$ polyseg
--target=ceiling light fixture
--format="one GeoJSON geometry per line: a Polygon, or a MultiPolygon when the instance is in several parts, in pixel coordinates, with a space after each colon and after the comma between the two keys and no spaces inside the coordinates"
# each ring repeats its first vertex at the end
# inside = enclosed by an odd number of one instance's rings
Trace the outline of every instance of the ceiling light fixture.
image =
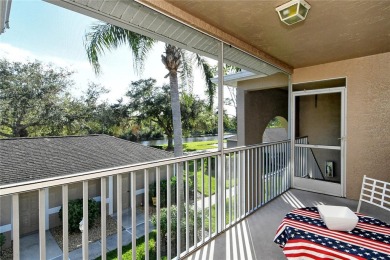
{"type": "Polygon", "coordinates": [[[301,21],[305,20],[306,17],[308,12],[311,7],[306,1],[302,0],[291,0],[291,1],[280,6],[275,9],[278,13],[281,21],[287,24],[287,25],[291,25],[301,21]]]}

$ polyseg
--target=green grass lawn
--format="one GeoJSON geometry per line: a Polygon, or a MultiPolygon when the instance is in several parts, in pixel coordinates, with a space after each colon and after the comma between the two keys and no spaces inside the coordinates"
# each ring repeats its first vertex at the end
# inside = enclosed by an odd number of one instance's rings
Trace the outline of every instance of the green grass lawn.
{"type": "MultiPolygon", "coordinates": [[[[185,143],[183,144],[183,148],[184,152],[202,151],[205,150],[213,149],[217,148],[218,141],[214,140],[215,141],[204,141],[185,143]]],[[[167,145],[163,145],[162,148],[165,149],[167,148],[167,145]]]]}
{"type": "Polygon", "coordinates": [[[184,151],[188,151],[186,152],[193,151],[197,151],[213,149],[217,148],[218,141],[214,140],[216,141],[204,141],[196,142],[184,143],[183,146],[184,151]]]}
{"type": "MultiPolygon", "coordinates": [[[[156,231],[152,231],[149,235],[149,259],[153,259],[151,260],[157,259],[156,248],[156,239],[157,235],[156,231]]],[[[136,250],[136,259],[139,260],[145,259],[145,236],[140,238],[135,241],[137,245],[136,250]]],[[[128,260],[132,259],[132,245],[131,243],[122,247],[122,259],[124,260],[128,260]]],[[[114,250],[107,253],[107,259],[111,260],[117,259],[117,249],[114,250]]],[[[166,255],[161,257],[163,259],[167,259],[166,255]]],[[[96,259],[101,259],[101,257],[100,257],[96,259]]]]}

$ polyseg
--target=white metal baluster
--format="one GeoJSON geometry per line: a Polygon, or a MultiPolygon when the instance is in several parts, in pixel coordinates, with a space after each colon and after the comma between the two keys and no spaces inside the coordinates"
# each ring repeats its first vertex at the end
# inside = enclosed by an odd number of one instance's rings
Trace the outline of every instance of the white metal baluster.
{"type": "Polygon", "coordinates": [[[289,169],[288,160],[289,158],[288,153],[289,155],[288,151],[289,147],[287,143],[285,143],[284,150],[285,148],[284,153],[284,160],[285,176],[285,190],[284,188],[285,192],[287,190],[289,186],[288,182],[289,178],[289,172],[288,167],[289,169]]]}
{"type": "Polygon", "coordinates": [[[83,224],[82,241],[82,245],[83,259],[87,259],[89,258],[88,243],[89,245],[88,234],[89,227],[88,229],[89,224],[88,215],[88,181],[83,181],[83,224]]]}
{"type": "Polygon", "coordinates": [[[219,200],[219,184],[220,186],[218,179],[219,181],[218,170],[219,172],[218,165],[218,156],[215,156],[215,166],[214,164],[215,172],[215,186],[216,190],[215,195],[215,211],[216,215],[215,220],[215,225],[216,229],[215,232],[217,235],[218,231],[218,216],[219,208],[220,206],[218,202],[219,200]]]}
{"type": "MultiPolygon", "coordinates": [[[[132,259],[136,259],[136,237],[137,233],[136,214],[136,174],[135,172],[131,172],[130,174],[131,182],[131,212],[132,220],[131,218],[132,234],[132,259]]],[[[145,243],[148,243],[148,241],[145,241],[145,243]]]]}
{"type": "Polygon", "coordinates": [[[271,167],[272,171],[271,178],[271,201],[274,197],[275,199],[275,152],[274,150],[275,146],[273,145],[271,145],[271,167]]]}
{"type": "Polygon", "coordinates": [[[286,191],[289,187],[289,178],[290,180],[289,172],[290,174],[289,165],[289,144],[287,143],[285,143],[285,159],[284,157],[285,161],[285,189],[286,191]]]}
{"type": "Polygon", "coordinates": [[[15,260],[19,260],[20,258],[20,232],[19,205],[19,194],[13,194],[12,197],[12,219],[13,217],[12,225],[13,245],[13,259],[15,260]]]}
{"type": "Polygon", "coordinates": [[[246,165],[245,161],[246,157],[246,150],[242,151],[242,178],[243,176],[242,181],[242,204],[241,202],[242,208],[242,216],[243,218],[246,214],[246,202],[247,198],[246,187],[246,165]]]}
{"type": "Polygon", "coordinates": [[[242,198],[242,184],[241,180],[242,172],[241,166],[242,168],[241,159],[241,153],[239,150],[237,153],[238,158],[237,156],[238,169],[237,167],[238,173],[238,188],[237,186],[238,192],[238,211],[237,216],[240,220],[242,216],[241,206],[242,198]]]}
{"type": "Polygon", "coordinates": [[[69,255],[68,236],[68,185],[66,184],[64,185],[62,185],[62,205],[63,209],[62,211],[63,229],[63,259],[69,259],[69,255]]]}
{"type": "Polygon", "coordinates": [[[180,224],[181,220],[181,201],[180,186],[183,184],[178,182],[183,179],[178,176],[181,172],[180,170],[179,172],[179,167],[181,167],[181,165],[182,164],[178,163],[176,165],[175,163],[176,170],[177,184],[176,182],[177,192],[176,190],[177,198],[177,246],[176,251],[177,249],[177,255],[176,259],[180,259],[181,247],[181,228],[180,224]]]}
{"type": "Polygon", "coordinates": [[[123,175],[119,174],[117,176],[117,255],[118,259],[122,259],[122,176],[123,175]]]}
{"type": "MultiPolygon", "coordinates": [[[[194,246],[196,247],[198,242],[197,239],[197,202],[197,160],[195,160],[193,161],[194,167],[193,165],[194,175],[194,235],[194,246]]],[[[211,224],[211,220],[210,218],[210,222],[211,224]]]]}
{"type": "Polygon", "coordinates": [[[251,202],[250,199],[249,195],[250,193],[250,176],[251,172],[250,161],[250,150],[247,150],[247,172],[248,170],[246,185],[247,189],[246,190],[247,204],[246,215],[251,211],[250,202],[251,202]]]}
{"type": "MultiPolygon", "coordinates": [[[[145,259],[149,259],[149,242],[148,244],[149,238],[149,172],[146,168],[144,171],[144,218],[145,238],[145,259]]],[[[168,213],[168,220],[170,216],[168,213]]]]}
{"type": "Polygon", "coordinates": [[[269,146],[266,146],[265,149],[265,177],[264,175],[265,183],[265,203],[268,202],[269,196],[269,163],[269,146]]]}
{"type": "Polygon", "coordinates": [[[284,159],[283,161],[284,155],[284,143],[281,143],[279,146],[279,163],[280,179],[279,178],[280,186],[280,194],[284,192],[284,159]]]}
{"type": "Polygon", "coordinates": [[[271,144],[269,147],[269,156],[270,154],[269,161],[269,166],[270,170],[269,174],[270,182],[270,187],[269,191],[270,195],[269,200],[272,200],[274,196],[274,185],[273,181],[274,181],[273,177],[274,171],[273,154],[273,147],[271,144]]]}
{"type": "Polygon", "coordinates": [[[276,153],[277,148],[277,144],[276,144],[274,145],[273,146],[273,157],[274,173],[274,186],[273,190],[274,190],[273,198],[275,198],[277,195],[278,191],[277,184],[278,186],[277,181],[277,173],[278,169],[277,162],[277,151],[276,153]]]}
{"type": "Polygon", "coordinates": [[[45,225],[46,221],[45,202],[45,189],[40,189],[38,190],[39,198],[39,248],[40,258],[41,260],[45,260],[46,258],[46,236],[45,225]]]}
{"type": "MultiPolygon", "coordinates": [[[[211,239],[213,231],[212,233],[212,189],[211,191],[212,185],[211,187],[212,182],[211,165],[211,161],[212,163],[211,157],[208,157],[208,165],[209,183],[209,218],[209,238],[211,239]]],[[[196,197],[195,198],[196,200],[196,197]]]]}
{"type": "Polygon", "coordinates": [[[107,178],[102,176],[101,181],[101,256],[102,260],[106,260],[106,245],[107,241],[106,236],[106,227],[107,207],[107,178]]]}
{"type": "Polygon", "coordinates": [[[237,187],[238,183],[237,178],[237,153],[235,152],[233,153],[234,157],[233,165],[234,171],[233,175],[234,183],[234,223],[238,222],[237,221],[237,215],[238,217],[237,210],[237,205],[238,201],[237,200],[238,196],[237,187]]]}
{"type": "Polygon", "coordinates": [[[202,231],[201,229],[202,237],[202,243],[204,243],[205,239],[205,215],[204,208],[205,210],[204,195],[205,190],[204,187],[204,173],[205,175],[204,168],[204,160],[202,157],[201,161],[201,165],[202,179],[201,177],[202,185],[202,219],[202,231]]]}
{"type": "Polygon", "coordinates": [[[265,204],[264,203],[265,198],[264,194],[265,190],[265,157],[265,151],[264,147],[261,147],[261,163],[262,165],[260,182],[261,180],[261,205],[265,204]]]}
{"type": "Polygon", "coordinates": [[[278,190],[277,185],[278,187],[277,178],[278,175],[277,174],[278,169],[277,160],[277,145],[276,143],[273,147],[274,157],[274,188],[275,192],[274,193],[274,197],[273,197],[274,199],[277,195],[278,190]]]}
{"type": "Polygon", "coordinates": [[[280,174],[282,170],[281,164],[280,161],[280,148],[281,144],[278,144],[276,147],[276,158],[278,165],[278,195],[281,194],[281,174],[280,174]]]}
{"type": "Polygon", "coordinates": [[[268,146],[268,200],[269,202],[272,198],[272,151],[271,146],[272,145],[268,146]]]}
{"type": "Polygon", "coordinates": [[[161,195],[161,191],[160,183],[161,179],[160,172],[160,168],[158,167],[156,167],[156,184],[157,204],[156,208],[157,230],[157,247],[156,251],[157,255],[157,259],[161,259],[161,230],[160,215],[161,195]]]}
{"type": "Polygon", "coordinates": [[[188,253],[189,249],[189,244],[190,240],[189,233],[189,196],[189,168],[188,161],[186,161],[185,164],[185,168],[186,176],[185,180],[186,184],[186,190],[185,188],[186,194],[186,232],[186,253],[188,253]]]}
{"type": "Polygon", "coordinates": [[[301,176],[305,176],[305,174],[303,170],[303,161],[302,163],[303,157],[303,148],[299,148],[301,147],[297,148],[299,149],[299,153],[300,157],[299,156],[300,161],[299,164],[301,176]]]}
{"type": "Polygon", "coordinates": [[[286,180],[287,189],[291,187],[291,182],[292,178],[291,173],[295,173],[292,171],[291,170],[291,165],[293,165],[293,162],[291,160],[291,149],[290,151],[291,144],[289,143],[287,143],[286,146],[286,180]]]}
{"type": "Polygon", "coordinates": [[[258,191],[258,160],[259,162],[258,153],[258,148],[255,148],[255,157],[254,155],[255,161],[255,208],[257,209],[259,205],[258,198],[259,198],[258,191]]]}
{"type": "MultiPolygon", "coordinates": [[[[304,148],[304,172],[307,174],[309,174],[308,169],[308,149],[310,148],[304,148]]],[[[311,177],[314,177],[312,174],[311,177]]]]}
{"type": "Polygon", "coordinates": [[[167,165],[166,169],[167,173],[167,259],[171,259],[172,258],[171,255],[171,198],[172,200],[171,193],[171,170],[170,165],[167,165]]]}
{"type": "Polygon", "coordinates": [[[232,202],[233,204],[232,197],[232,191],[233,187],[232,186],[232,179],[231,158],[231,153],[228,154],[229,158],[228,163],[229,181],[229,225],[233,224],[232,223],[232,202]]]}
{"type": "Polygon", "coordinates": [[[252,149],[250,150],[251,156],[251,192],[251,209],[250,211],[251,213],[254,209],[255,200],[254,187],[254,176],[255,172],[254,161],[254,149],[252,149]]]}
{"type": "Polygon", "coordinates": [[[276,156],[276,145],[272,145],[273,163],[273,194],[272,199],[276,197],[277,189],[277,178],[276,171],[277,173],[276,156]]]}
{"type": "Polygon", "coordinates": [[[285,192],[284,191],[284,174],[285,176],[284,171],[285,168],[284,163],[284,158],[285,154],[284,153],[284,149],[285,143],[282,143],[280,147],[280,161],[281,167],[280,165],[281,173],[281,193],[285,192]]]}
{"type": "Polygon", "coordinates": [[[285,188],[285,166],[286,168],[285,161],[285,155],[286,157],[285,150],[285,143],[283,143],[281,149],[281,160],[282,170],[283,168],[282,173],[282,191],[283,193],[286,189],[285,188]]]}

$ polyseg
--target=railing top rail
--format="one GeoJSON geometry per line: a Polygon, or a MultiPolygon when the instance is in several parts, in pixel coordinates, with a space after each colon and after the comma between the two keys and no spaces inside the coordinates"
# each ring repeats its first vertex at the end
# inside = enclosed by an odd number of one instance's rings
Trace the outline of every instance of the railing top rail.
{"type": "Polygon", "coordinates": [[[224,153],[228,153],[241,151],[251,149],[263,147],[272,145],[286,143],[290,143],[290,140],[288,139],[286,140],[280,141],[268,143],[257,144],[253,145],[243,146],[230,148],[224,149],[224,153]]]}
{"type": "Polygon", "coordinates": [[[0,187],[0,196],[9,195],[15,193],[36,190],[40,188],[44,188],[58,186],[64,184],[69,184],[87,180],[91,180],[118,174],[142,170],[157,167],[159,167],[182,162],[199,159],[212,156],[220,155],[220,150],[215,152],[207,152],[199,154],[195,154],[179,157],[174,157],[165,159],[134,164],[110,168],[91,171],[55,177],[10,184],[2,185],[0,187]]]}
{"type": "MultiPolygon", "coordinates": [[[[42,179],[16,183],[0,185],[0,196],[10,195],[15,193],[31,191],[43,188],[53,187],[65,184],[70,184],[83,181],[92,180],[104,177],[125,173],[137,171],[179,163],[208,157],[212,156],[221,155],[221,151],[217,151],[213,152],[207,152],[199,154],[194,154],[180,157],[176,157],[153,161],[116,167],[73,174],[42,179]]],[[[285,140],[283,141],[268,143],[224,149],[224,154],[267,146],[284,143],[289,143],[291,140],[285,140]]]]}

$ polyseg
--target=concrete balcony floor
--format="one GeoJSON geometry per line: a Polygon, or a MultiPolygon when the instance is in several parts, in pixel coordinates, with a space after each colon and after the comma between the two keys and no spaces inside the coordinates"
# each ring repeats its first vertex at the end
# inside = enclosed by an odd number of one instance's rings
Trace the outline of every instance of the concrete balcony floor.
{"type": "MultiPolygon", "coordinates": [[[[346,206],[355,212],[357,208],[357,201],[295,189],[291,189],[268,203],[237,224],[233,226],[190,255],[185,259],[230,259],[273,259],[286,259],[280,247],[272,241],[279,225],[286,214],[290,211],[296,208],[315,206],[319,204],[346,206]]],[[[390,221],[390,214],[384,210],[374,206],[362,203],[361,213],[375,217],[389,223],[390,221]]]]}

